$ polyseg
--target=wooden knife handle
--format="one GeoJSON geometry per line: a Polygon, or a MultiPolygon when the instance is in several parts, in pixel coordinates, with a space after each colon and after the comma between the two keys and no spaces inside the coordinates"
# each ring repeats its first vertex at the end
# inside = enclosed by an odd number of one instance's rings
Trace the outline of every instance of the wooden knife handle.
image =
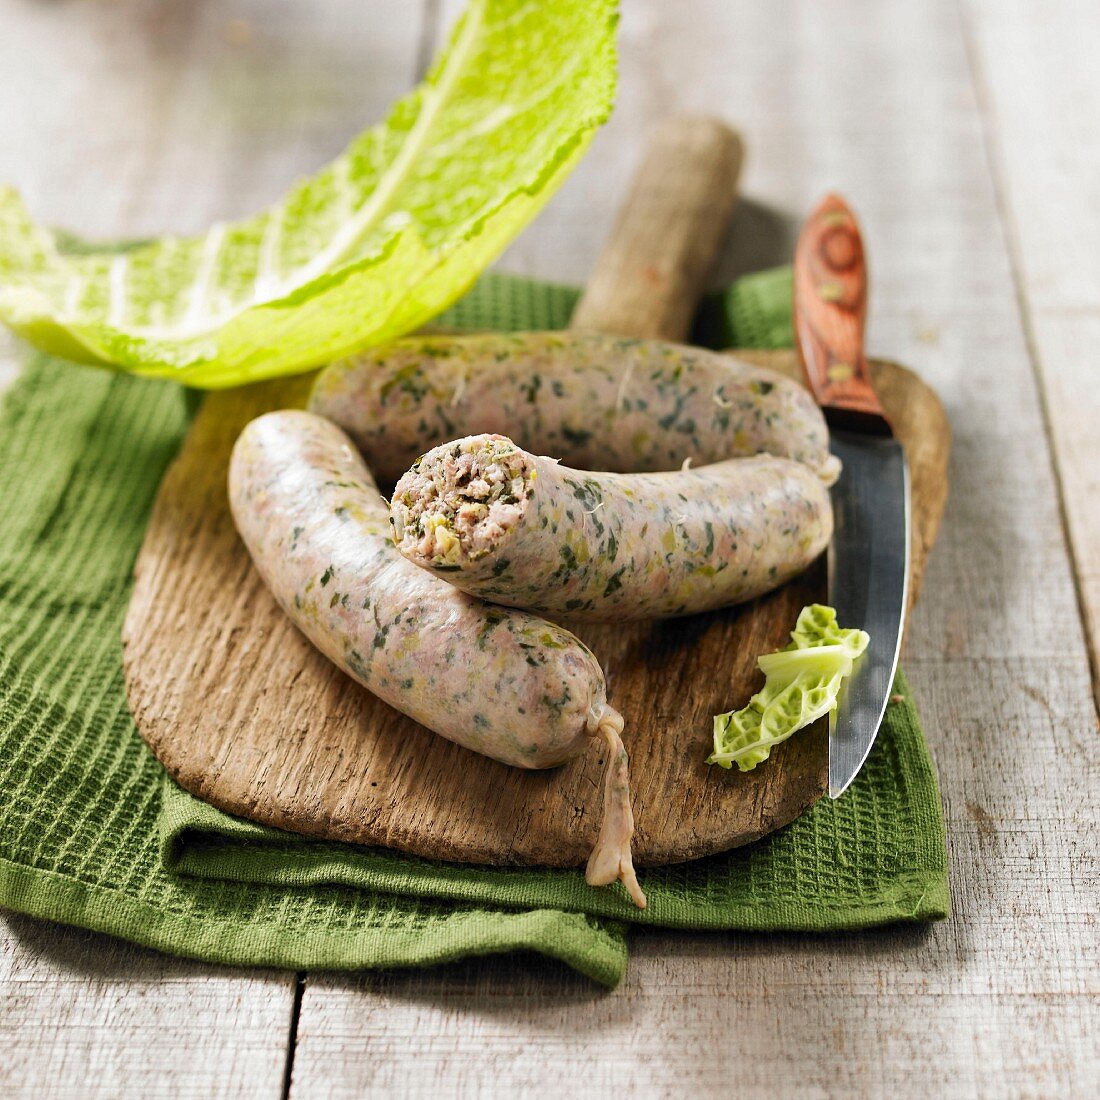
{"type": "Polygon", "coordinates": [[[807,382],[831,426],[891,436],[891,428],[872,385],[863,347],[867,304],[867,277],[864,250],[858,223],[844,200],[834,193],[826,196],[808,218],[799,237],[795,253],[793,316],[796,340],[807,382]]]}
{"type": "Polygon", "coordinates": [[[735,204],[737,183],[743,158],[743,145],[738,135],[718,120],[696,116],[668,118],[656,131],[608,241],[571,320],[571,327],[635,337],[683,340],[688,336],[695,311],[724,240],[735,204]]]}

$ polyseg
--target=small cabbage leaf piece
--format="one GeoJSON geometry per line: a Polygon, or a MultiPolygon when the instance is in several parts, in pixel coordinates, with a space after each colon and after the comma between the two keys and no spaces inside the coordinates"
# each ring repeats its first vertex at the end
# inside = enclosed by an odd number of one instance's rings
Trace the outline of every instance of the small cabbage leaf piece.
{"type": "Polygon", "coordinates": [[[362,134],[328,166],[293,186],[280,202],[243,221],[217,224],[200,237],[168,236],[122,247],[87,245],[36,225],[15,190],[0,187],[0,320],[41,349],[73,360],[214,389],[306,370],[406,333],[426,322],[456,300],[536,213],[573,168],[611,109],[615,80],[616,0],[472,0],[424,83],[398,102],[385,120],[362,134]]]}
{"type": "Polygon", "coordinates": [[[757,663],[766,677],[764,686],[743,709],[714,716],[713,725],[714,750],[706,762],[730,769],[735,763],[740,771],[749,771],[768,758],[772,747],[827,714],[833,717],[844,678],[851,674],[854,661],[864,652],[870,640],[866,631],[838,627],[835,609],[821,605],[809,605],[800,613],[789,644],[780,650],[760,657],[757,663]]]}

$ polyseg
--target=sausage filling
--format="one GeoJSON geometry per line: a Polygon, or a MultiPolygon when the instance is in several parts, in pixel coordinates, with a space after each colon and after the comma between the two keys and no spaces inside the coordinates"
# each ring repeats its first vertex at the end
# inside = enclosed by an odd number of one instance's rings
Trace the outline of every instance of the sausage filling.
{"type": "Polygon", "coordinates": [[[536,472],[530,457],[506,437],[484,436],[459,441],[418,461],[400,482],[391,513],[395,539],[402,550],[438,566],[459,565],[482,558],[494,551],[524,514],[536,472]]]}

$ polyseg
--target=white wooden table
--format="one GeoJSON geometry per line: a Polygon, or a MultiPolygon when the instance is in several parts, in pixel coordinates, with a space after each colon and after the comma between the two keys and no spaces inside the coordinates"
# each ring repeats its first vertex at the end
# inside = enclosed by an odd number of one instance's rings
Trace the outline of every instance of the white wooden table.
{"type": "MultiPolygon", "coordinates": [[[[628,980],[610,995],[545,960],[507,957],[421,972],[351,975],[238,971],[170,959],[103,937],[7,915],[0,922],[0,1092],[5,1096],[288,1096],[586,1094],[797,1096],[1091,1096],[1100,1088],[1097,831],[1097,658],[1100,629],[1100,386],[1100,13],[1094,0],[682,0],[624,0],[618,110],[573,178],[500,263],[507,270],[583,282],[654,119],[675,109],[714,112],[741,128],[749,146],[745,193],[724,275],[787,258],[798,218],[827,187],[842,190],[862,213],[873,265],[871,349],[914,366],[941,392],[955,430],[950,505],[913,625],[905,662],[939,769],[948,824],[954,915],[936,927],[833,937],[635,933],[628,980]]],[[[416,78],[454,11],[441,0],[0,0],[0,179],[20,186],[38,217],[96,236],[187,230],[253,210],[328,158],[416,78]]]]}

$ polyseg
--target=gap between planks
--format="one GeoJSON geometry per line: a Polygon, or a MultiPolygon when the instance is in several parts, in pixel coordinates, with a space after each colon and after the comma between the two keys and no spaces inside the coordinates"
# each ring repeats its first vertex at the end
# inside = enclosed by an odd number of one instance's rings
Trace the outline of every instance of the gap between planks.
{"type": "Polygon", "coordinates": [[[297,1044],[297,1040],[306,976],[305,971],[299,971],[294,974],[294,988],[287,1036],[286,1051],[281,1090],[281,1100],[289,1100],[292,1084],[294,1060],[297,1044]]]}

